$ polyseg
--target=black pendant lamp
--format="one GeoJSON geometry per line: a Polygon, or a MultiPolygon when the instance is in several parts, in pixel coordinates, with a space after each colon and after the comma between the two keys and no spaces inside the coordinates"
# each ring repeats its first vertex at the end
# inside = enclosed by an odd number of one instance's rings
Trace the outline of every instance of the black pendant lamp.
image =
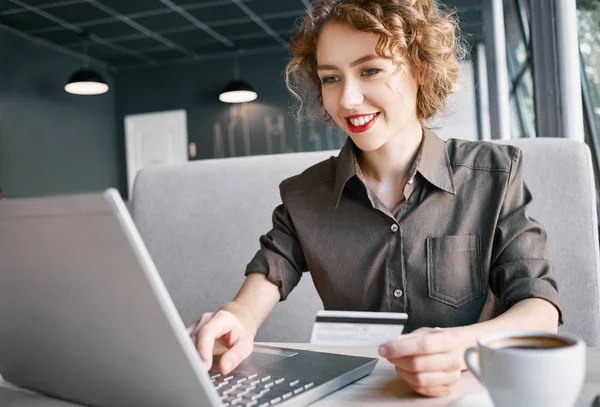
{"type": "Polygon", "coordinates": [[[73,73],[69,78],[65,87],[65,91],[72,94],[81,95],[96,95],[105,93],[109,90],[109,86],[99,73],[89,68],[89,59],[87,53],[87,39],[84,42],[84,67],[81,69],[73,73]]]}
{"type": "Polygon", "coordinates": [[[238,53],[236,53],[234,63],[234,80],[225,86],[219,96],[219,100],[226,103],[240,103],[249,102],[257,99],[257,94],[251,86],[246,82],[239,79],[239,68],[238,53]]]}

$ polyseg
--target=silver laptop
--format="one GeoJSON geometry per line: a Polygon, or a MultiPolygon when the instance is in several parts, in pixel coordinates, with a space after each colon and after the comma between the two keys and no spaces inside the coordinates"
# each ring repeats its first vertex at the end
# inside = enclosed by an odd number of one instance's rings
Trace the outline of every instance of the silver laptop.
{"type": "Polygon", "coordinates": [[[217,372],[206,372],[182,321],[124,204],[116,190],[109,190],[102,194],[82,195],[3,201],[0,206],[0,374],[8,382],[68,401],[101,407],[136,406],[223,406],[234,405],[266,407],[271,405],[292,406],[306,405],[370,373],[377,363],[375,359],[270,347],[256,347],[254,353],[231,375],[224,377],[217,372]]]}

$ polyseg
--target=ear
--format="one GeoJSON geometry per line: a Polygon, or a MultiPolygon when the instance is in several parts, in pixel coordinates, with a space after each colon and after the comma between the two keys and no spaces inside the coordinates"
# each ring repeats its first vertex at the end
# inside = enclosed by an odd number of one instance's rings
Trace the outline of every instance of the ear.
{"type": "Polygon", "coordinates": [[[408,58],[406,63],[403,68],[406,72],[407,74],[411,75],[416,84],[420,86],[423,84],[423,78],[422,71],[418,69],[414,65],[410,59],[410,54],[408,54],[408,58]]]}
{"type": "Polygon", "coordinates": [[[419,70],[412,66],[411,67],[409,72],[413,77],[418,86],[424,85],[423,84],[424,80],[422,70],[419,70]]]}

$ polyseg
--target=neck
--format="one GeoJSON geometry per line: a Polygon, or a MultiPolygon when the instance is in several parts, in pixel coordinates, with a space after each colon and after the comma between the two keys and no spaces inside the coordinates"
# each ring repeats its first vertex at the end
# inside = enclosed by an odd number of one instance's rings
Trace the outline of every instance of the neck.
{"type": "Polygon", "coordinates": [[[423,136],[423,130],[418,121],[415,125],[404,129],[394,136],[388,142],[378,149],[373,151],[359,151],[357,154],[358,163],[364,176],[375,181],[381,181],[392,178],[407,178],[410,170],[418,152],[423,136]]]}

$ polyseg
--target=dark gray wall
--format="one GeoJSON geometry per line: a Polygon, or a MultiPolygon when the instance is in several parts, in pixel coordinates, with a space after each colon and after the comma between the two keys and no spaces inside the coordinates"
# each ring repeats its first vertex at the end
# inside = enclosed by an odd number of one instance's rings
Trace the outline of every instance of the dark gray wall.
{"type": "MultiPolygon", "coordinates": [[[[0,28],[0,185],[7,197],[25,197],[97,191],[119,184],[119,161],[115,124],[114,86],[107,94],[94,96],[82,96],[70,95],[64,91],[64,85],[69,75],[81,66],[81,61],[77,58],[33,42],[0,28]]],[[[105,70],[97,69],[106,78],[113,84],[105,70]]]]}
{"type": "MultiPolygon", "coordinates": [[[[246,81],[259,93],[256,101],[242,105],[232,105],[219,102],[218,95],[223,86],[233,79],[234,71],[232,57],[127,70],[120,70],[116,76],[117,100],[117,128],[120,146],[124,146],[124,119],[126,115],[180,109],[187,111],[188,141],[196,144],[197,152],[195,159],[303,151],[338,149],[346,138],[342,131],[320,125],[313,127],[304,124],[300,137],[290,109],[294,101],[286,87],[283,72],[289,57],[287,51],[239,56],[240,78],[246,81]],[[281,120],[283,127],[279,126],[281,120]]],[[[121,193],[126,194],[125,152],[123,147],[121,154],[122,172],[121,193]]]]}

